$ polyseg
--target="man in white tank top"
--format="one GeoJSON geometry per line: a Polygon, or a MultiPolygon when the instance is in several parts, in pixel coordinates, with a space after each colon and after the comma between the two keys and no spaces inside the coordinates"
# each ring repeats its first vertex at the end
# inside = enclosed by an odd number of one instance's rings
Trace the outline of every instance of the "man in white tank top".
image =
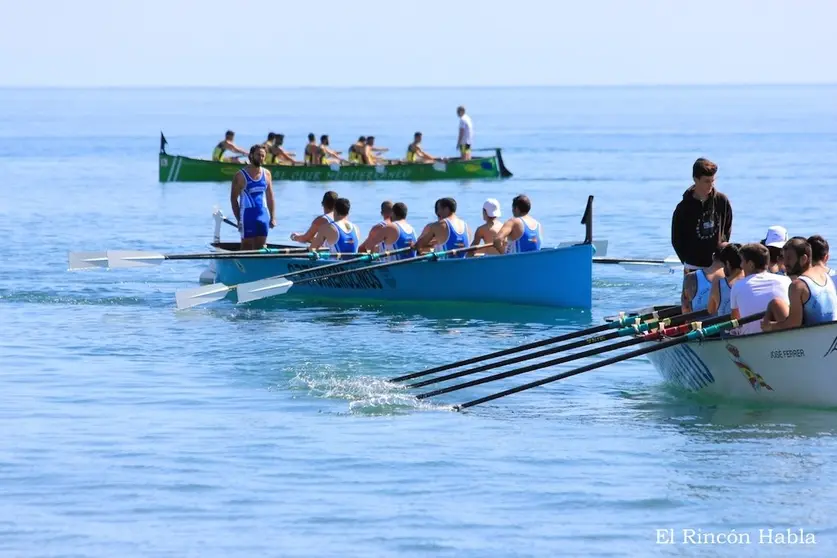
{"type": "MultiPolygon", "coordinates": [[[[739,252],[745,277],[737,281],[732,287],[730,296],[732,318],[736,319],[767,311],[769,305],[774,298],[780,298],[785,304],[789,304],[788,291],[792,280],[786,276],[767,272],[770,257],[767,247],[761,244],[751,243],[743,246],[739,252]]],[[[761,332],[761,323],[757,321],[744,324],[730,333],[741,335],[757,333],[761,332]]]]}
{"type": "Polygon", "coordinates": [[[681,293],[681,312],[686,313],[707,309],[708,307],[712,285],[715,280],[724,277],[724,264],[719,258],[719,252],[728,244],[724,241],[713,254],[713,258],[711,266],[704,269],[700,268],[685,275],[683,281],[681,293]]]}

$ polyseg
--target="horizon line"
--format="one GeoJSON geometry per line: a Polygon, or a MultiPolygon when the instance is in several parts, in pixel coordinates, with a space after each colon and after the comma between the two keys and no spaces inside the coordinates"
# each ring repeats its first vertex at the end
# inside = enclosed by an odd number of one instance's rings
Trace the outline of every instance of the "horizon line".
{"type": "Polygon", "coordinates": [[[108,89],[203,89],[226,90],[269,90],[330,89],[340,90],[353,89],[439,89],[443,90],[464,89],[496,89],[595,88],[628,88],[675,87],[692,88],[734,87],[788,87],[811,86],[837,86],[837,81],[825,81],[821,82],[727,82],[705,83],[630,83],[552,84],[522,84],[448,85],[294,85],[254,86],[248,87],[200,84],[196,85],[133,84],[109,85],[48,85],[0,84],[0,90],[77,90],[108,89]]]}

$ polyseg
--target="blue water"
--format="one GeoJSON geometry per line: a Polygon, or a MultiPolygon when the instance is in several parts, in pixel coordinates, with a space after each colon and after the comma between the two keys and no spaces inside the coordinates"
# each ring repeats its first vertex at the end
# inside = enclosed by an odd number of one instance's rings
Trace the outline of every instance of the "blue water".
{"type": "Polygon", "coordinates": [[[749,408],[726,402],[700,402],[666,389],[646,359],[630,361],[455,413],[449,407],[557,370],[451,393],[432,403],[386,388],[384,378],[592,325],[621,310],[677,301],[677,278],[596,265],[593,312],[285,301],[246,307],[223,303],[175,313],[174,290],[195,286],[202,265],[180,260],[149,269],[69,273],[67,252],[113,248],[195,253],[211,242],[213,205],[230,214],[228,184],[158,184],[156,154],[161,129],[171,152],[206,157],[228,127],[246,147],[273,130],[287,134],[286,144],[300,154],[307,132],[326,133],[343,150],[360,134],[373,134],[399,156],[417,129],[431,154],[454,154],[457,104],[465,103],[475,122],[476,147],[502,146],[514,179],[502,182],[276,184],[278,223],[270,238],[281,241],[308,225],[326,188],[352,199],[352,215],[364,233],[375,223],[382,199],[407,202],[413,223],[429,222],[436,197],[454,196],[464,217],[475,229],[484,197],[498,197],[506,211],[514,194],[528,193],[550,243],[584,238],[579,220],[588,195],[595,195],[595,238],[610,240],[609,256],[668,257],[669,218],[687,186],[693,159],[705,155],[720,164],[717,186],[730,196],[734,209],[733,240],[760,240],[769,225],[782,224],[794,235],[820,233],[835,242],[837,226],[831,217],[837,198],[837,87],[650,88],[307,90],[0,90],[0,236],[5,239],[0,265],[0,556],[218,556],[833,556],[837,550],[835,479],[837,472],[837,412],[788,408],[749,408]],[[656,545],[657,528],[750,532],[790,528],[816,534],[816,546],[656,545]]]}

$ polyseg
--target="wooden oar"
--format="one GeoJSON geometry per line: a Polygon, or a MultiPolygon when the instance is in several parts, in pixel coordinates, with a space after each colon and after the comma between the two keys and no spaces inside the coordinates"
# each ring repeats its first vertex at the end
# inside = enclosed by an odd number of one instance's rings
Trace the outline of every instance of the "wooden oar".
{"type": "Polygon", "coordinates": [[[403,265],[421,261],[434,260],[450,255],[477,250],[480,246],[472,246],[440,252],[433,252],[410,258],[371,265],[324,275],[319,275],[303,279],[295,282],[283,279],[270,278],[252,282],[238,284],[237,291],[238,303],[242,303],[279,295],[286,293],[293,285],[337,277],[353,273],[398,265],[403,265]]]}
{"type": "MultiPolygon", "coordinates": [[[[735,320],[730,320],[730,315],[723,316],[727,321],[707,327],[700,327],[681,336],[610,358],[575,369],[548,377],[458,405],[454,406],[454,410],[460,410],[543,385],[606,366],[688,342],[716,335],[727,329],[732,329],[744,324],[759,320],[766,314],[763,312],[735,320]]],[[[535,370],[548,367],[553,365],[552,360],[527,367],[525,371],[535,370]]],[[[664,335],[661,331],[650,334],[648,341],[658,340],[664,335]]]]}
{"type": "Polygon", "coordinates": [[[307,248],[289,248],[285,249],[267,249],[230,252],[216,252],[185,254],[165,254],[145,251],[125,250],[112,250],[97,252],[70,252],[69,257],[69,269],[74,270],[98,267],[113,268],[129,268],[159,265],[164,261],[171,260],[193,260],[282,258],[317,257],[319,253],[309,252],[307,248]]]}
{"type": "MultiPolygon", "coordinates": [[[[177,309],[183,309],[220,300],[226,297],[229,292],[235,291],[242,285],[247,285],[247,283],[229,286],[222,283],[218,283],[195,288],[178,290],[175,294],[177,309]]],[[[354,258],[288,273],[269,278],[272,281],[282,281],[289,277],[320,272],[329,269],[378,259],[410,251],[411,247],[379,253],[360,253],[354,258]]]]}
{"type": "MultiPolygon", "coordinates": [[[[655,329],[666,328],[671,325],[678,325],[700,317],[708,316],[708,311],[702,310],[659,320],[650,320],[640,324],[636,324],[602,335],[593,337],[547,349],[499,361],[407,385],[406,388],[416,388],[443,382],[454,379],[525,361],[608,341],[620,337],[645,333],[655,329]]],[[[561,363],[595,355],[607,351],[635,344],[635,340],[628,340],[632,342],[625,345],[610,345],[605,348],[577,353],[567,356],[561,363]]],[[[428,397],[436,393],[423,394],[421,398],[428,397]]]]}
{"type": "Polygon", "coordinates": [[[548,345],[579,338],[622,327],[632,323],[640,323],[644,321],[662,319],[680,314],[680,307],[673,307],[661,312],[653,312],[639,316],[631,317],[622,316],[612,322],[538,341],[455,362],[431,368],[426,370],[389,379],[390,382],[401,382],[463,366],[469,365],[488,360],[548,345]]]}

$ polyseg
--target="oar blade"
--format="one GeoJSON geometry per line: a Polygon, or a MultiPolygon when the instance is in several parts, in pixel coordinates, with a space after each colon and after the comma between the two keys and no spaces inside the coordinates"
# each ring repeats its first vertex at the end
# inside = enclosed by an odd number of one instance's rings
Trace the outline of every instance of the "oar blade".
{"type": "Polygon", "coordinates": [[[220,283],[193,288],[177,290],[175,294],[177,310],[181,310],[222,300],[227,297],[228,293],[232,290],[232,287],[220,283]]]}
{"type": "Polygon", "coordinates": [[[86,252],[69,252],[69,270],[77,270],[97,268],[108,268],[108,258],[106,252],[84,251],[86,252]]]}
{"type": "Polygon", "coordinates": [[[239,284],[236,288],[237,299],[239,304],[284,294],[295,284],[290,280],[278,278],[266,278],[268,279],[239,284]]]}
{"type": "Polygon", "coordinates": [[[108,264],[110,268],[129,268],[146,267],[159,265],[167,258],[162,254],[153,252],[129,250],[109,250],[107,253],[108,264]]]}

